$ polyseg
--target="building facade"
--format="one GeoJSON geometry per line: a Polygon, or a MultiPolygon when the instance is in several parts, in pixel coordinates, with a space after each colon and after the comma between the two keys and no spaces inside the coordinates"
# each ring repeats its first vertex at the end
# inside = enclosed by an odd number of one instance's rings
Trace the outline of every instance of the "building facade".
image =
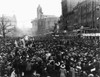
{"type": "Polygon", "coordinates": [[[74,13],[70,14],[70,12],[67,17],[67,24],[70,30],[71,27],[72,29],[73,27],[73,30],[81,29],[82,28],[84,33],[95,33],[100,32],[100,0],[87,0],[83,1],[77,4],[72,11],[74,13]]]}
{"type": "MultiPolygon", "coordinates": [[[[67,29],[67,31],[69,26],[66,25],[68,25],[67,22],[67,18],[69,14],[71,15],[74,8],[78,3],[84,1],[82,0],[62,0],[61,4],[62,8],[62,16],[59,18],[61,18],[60,21],[61,21],[60,25],[61,23],[60,28],[62,30],[67,29]]],[[[71,27],[70,26],[70,28],[71,28],[71,27]]]]}
{"type": "Polygon", "coordinates": [[[76,5],[81,2],[85,0],[67,0],[67,4],[68,12],[71,12],[76,5]]]}
{"type": "Polygon", "coordinates": [[[62,15],[65,16],[66,16],[66,14],[72,11],[75,6],[79,3],[83,1],[84,0],[62,0],[61,4],[62,8],[62,15]]]}
{"type": "Polygon", "coordinates": [[[35,19],[31,22],[32,24],[33,29],[33,33],[35,33],[35,35],[44,35],[49,33],[54,29],[55,23],[59,22],[58,21],[58,17],[57,17],[50,15],[43,15],[42,8],[41,9],[40,4],[37,9],[37,18],[35,19]],[[35,30],[34,31],[34,29],[35,29],[35,30]]]}

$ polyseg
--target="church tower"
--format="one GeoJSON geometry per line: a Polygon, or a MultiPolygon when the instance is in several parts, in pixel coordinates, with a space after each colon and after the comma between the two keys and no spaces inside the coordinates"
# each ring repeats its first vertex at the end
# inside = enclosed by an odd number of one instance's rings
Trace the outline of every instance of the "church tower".
{"type": "Polygon", "coordinates": [[[43,14],[41,6],[39,5],[37,9],[37,18],[40,19],[43,17],[43,14]]]}

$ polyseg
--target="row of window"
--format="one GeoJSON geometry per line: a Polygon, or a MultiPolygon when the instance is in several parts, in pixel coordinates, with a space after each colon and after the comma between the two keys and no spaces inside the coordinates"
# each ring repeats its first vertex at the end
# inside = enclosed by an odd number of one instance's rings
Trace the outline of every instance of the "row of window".
{"type": "MultiPolygon", "coordinates": [[[[85,5],[77,7],[74,9],[75,14],[79,15],[88,13],[92,11],[99,11],[100,9],[100,4],[95,4],[97,3],[89,2],[91,3],[86,3],[85,5]]],[[[77,4],[77,6],[78,6],[78,5],[77,4]]]]}

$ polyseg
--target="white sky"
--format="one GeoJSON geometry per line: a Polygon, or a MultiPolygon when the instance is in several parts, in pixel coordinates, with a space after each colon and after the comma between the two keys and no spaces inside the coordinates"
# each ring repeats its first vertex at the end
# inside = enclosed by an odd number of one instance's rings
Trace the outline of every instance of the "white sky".
{"type": "Polygon", "coordinates": [[[5,14],[7,15],[11,15],[15,14],[17,19],[17,26],[20,28],[24,28],[22,27],[26,28],[31,27],[32,23],[31,25],[31,20],[37,17],[37,8],[40,3],[41,6],[44,14],[49,15],[54,15],[59,17],[61,14],[61,0],[0,0],[0,15],[5,14]]]}

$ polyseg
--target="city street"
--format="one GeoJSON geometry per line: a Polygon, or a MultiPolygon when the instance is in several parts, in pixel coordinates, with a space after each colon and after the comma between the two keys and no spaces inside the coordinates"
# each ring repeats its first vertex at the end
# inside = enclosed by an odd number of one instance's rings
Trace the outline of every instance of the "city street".
{"type": "Polygon", "coordinates": [[[0,1],[3,5],[0,4],[0,77],[100,77],[100,0],[61,0],[60,2],[57,0],[43,0],[45,1],[37,0],[32,1],[34,0],[27,1],[29,0],[18,1],[17,3],[17,0],[13,1],[9,0],[6,5],[9,7],[2,8],[5,3],[6,2],[0,1]],[[7,10],[16,13],[11,16],[9,16],[10,12],[7,12],[7,10]],[[29,5],[26,7],[27,3],[29,5]],[[13,3],[13,7],[12,9],[12,5],[13,3]],[[30,10],[28,9],[33,8],[30,10]]]}

